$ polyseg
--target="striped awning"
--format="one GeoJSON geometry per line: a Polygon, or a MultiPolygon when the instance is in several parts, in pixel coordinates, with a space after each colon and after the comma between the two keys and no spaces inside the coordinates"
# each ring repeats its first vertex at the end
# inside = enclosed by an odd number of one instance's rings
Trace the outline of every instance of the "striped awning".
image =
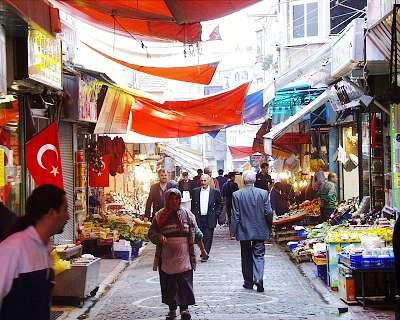
{"type": "MultiPolygon", "coordinates": [[[[379,51],[385,58],[390,63],[391,55],[392,26],[393,18],[393,12],[391,11],[379,21],[368,29],[367,35],[370,40],[376,47],[379,51]]],[[[396,21],[397,39],[400,39],[400,10],[398,10],[397,13],[396,21]]],[[[400,44],[397,40],[397,58],[400,62],[400,44]]]]}

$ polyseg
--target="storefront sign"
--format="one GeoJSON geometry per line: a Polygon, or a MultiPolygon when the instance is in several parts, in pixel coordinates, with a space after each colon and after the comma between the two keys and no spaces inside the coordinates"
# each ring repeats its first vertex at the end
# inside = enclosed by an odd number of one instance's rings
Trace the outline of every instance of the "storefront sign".
{"type": "Polygon", "coordinates": [[[29,78],[57,89],[62,89],[62,64],[61,41],[37,30],[30,29],[28,36],[28,70],[29,78]]]}
{"type": "Polygon", "coordinates": [[[333,44],[331,54],[331,75],[338,77],[343,75],[347,73],[351,70],[354,65],[363,60],[363,49],[364,45],[363,36],[364,36],[363,27],[364,19],[354,19],[349,25],[336,42],[333,44]]]}
{"type": "Polygon", "coordinates": [[[6,68],[6,46],[5,33],[4,29],[0,24],[0,96],[6,94],[7,92],[7,85],[6,76],[7,75],[6,68]]]}
{"type": "Polygon", "coordinates": [[[399,199],[400,193],[399,195],[400,185],[400,144],[399,140],[400,136],[399,129],[400,121],[398,109],[399,106],[396,104],[392,104],[390,107],[390,125],[391,147],[391,152],[392,174],[392,196],[391,194],[392,199],[391,203],[393,204],[393,209],[400,209],[399,203],[399,199]]]}
{"type": "Polygon", "coordinates": [[[4,187],[5,185],[5,171],[4,160],[5,154],[4,149],[0,149],[0,187],[4,187]]]}

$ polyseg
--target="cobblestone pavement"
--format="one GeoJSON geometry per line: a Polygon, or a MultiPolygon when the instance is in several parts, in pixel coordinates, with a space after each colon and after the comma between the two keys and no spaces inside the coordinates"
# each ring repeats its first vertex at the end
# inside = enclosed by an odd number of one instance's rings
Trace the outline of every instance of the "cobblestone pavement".
{"type": "MultiPolygon", "coordinates": [[[[260,294],[255,291],[246,290],[242,288],[242,278],[240,264],[240,248],[237,242],[229,239],[226,229],[221,229],[216,232],[209,262],[199,264],[195,274],[194,285],[197,305],[191,307],[192,318],[200,320],[215,320],[270,319],[274,320],[315,319],[348,319],[355,320],[378,319],[382,320],[393,319],[387,313],[367,312],[357,307],[342,315],[338,314],[338,306],[343,305],[334,294],[329,292],[325,287],[321,286],[325,292],[315,286],[300,270],[277,245],[268,245],[266,252],[266,267],[264,280],[265,292],[260,294]]],[[[150,245],[144,252],[143,256],[128,268],[106,296],[99,301],[90,311],[89,318],[98,320],[115,319],[157,320],[165,318],[166,306],[161,304],[158,274],[152,271],[152,265],[154,248],[150,245]]]]}

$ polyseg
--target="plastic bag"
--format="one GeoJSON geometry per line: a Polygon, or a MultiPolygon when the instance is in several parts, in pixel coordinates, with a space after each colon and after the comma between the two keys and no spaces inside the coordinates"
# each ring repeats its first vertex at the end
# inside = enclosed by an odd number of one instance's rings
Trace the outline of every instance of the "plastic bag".
{"type": "Polygon", "coordinates": [[[53,261],[53,269],[55,273],[56,276],[61,273],[71,268],[71,265],[69,261],[61,259],[58,254],[56,250],[53,249],[50,254],[53,261]]]}

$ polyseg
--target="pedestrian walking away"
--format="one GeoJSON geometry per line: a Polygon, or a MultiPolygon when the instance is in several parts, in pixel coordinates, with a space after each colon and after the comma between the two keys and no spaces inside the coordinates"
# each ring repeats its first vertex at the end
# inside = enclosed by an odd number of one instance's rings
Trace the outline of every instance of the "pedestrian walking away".
{"type": "Polygon", "coordinates": [[[159,182],[154,184],[150,188],[150,190],[145,209],[145,217],[151,221],[155,213],[162,209],[164,206],[164,195],[168,188],[168,181],[166,171],[161,168],[158,172],[159,182]]]}
{"type": "Polygon", "coordinates": [[[244,280],[243,287],[247,289],[253,289],[255,284],[258,292],[263,292],[264,288],[263,283],[265,246],[264,241],[269,238],[271,231],[267,225],[267,219],[273,213],[270,205],[268,191],[253,187],[257,177],[253,171],[244,171],[243,178],[245,184],[244,188],[233,193],[232,224],[231,230],[233,234],[240,243],[241,247],[241,254],[242,272],[244,280]]]}
{"type": "Polygon", "coordinates": [[[175,320],[177,308],[179,306],[182,320],[192,319],[187,306],[195,304],[195,299],[193,291],[193,272],[196,268],[196,258],[194,244],[197,241],[201,250],[201,256],[206,260],[208,256],[201,239],[203,235],[197,226],[194,215],[189,211],[181,207],[181,200],[182,195],[178,189],[171,189],[166,192],[165,196],[166,206],[156,213],[149,231],[149,238],[153,243],[157,245],[153,268],[154,271],[159,271],[162,298],[162,302],[168,305],[169,309],[166,320],[175,320]]]}
{"type": "Polygon", "coordinates": [[[218,172],[218,177],[217,175],[216,179],[218,182],[218,188],[221,192],[223,187],[223,185],[227,182],[227,178],[224,175],[224,171],[223,169],[219,169],[218,172]]]}
{"type": "Polygon", "coordinates": [[[198,224],[203,234],[203,238],[205,247],[207,252],[210,253],[212,245],[214,230],[217,224],[218,218],[222,213],[223,207],[222,201],[221,194],[218,190],[209,186],[210,176],[204,174],[201,178],[202,187],[193,189],[192,211],[196,218],[198,224]]]}
{"type": "Polygon", "coordinates": [[[234,192],[239,190],[238,184],[235,181],[235,173],[231,171],[228,175],[228,179],[226,183],[223,185],[222,192],[223,197],[225,201],[227,217],[229,226],[231,225],[232,207],[232,196],[234,192]]]}
{"type": "Polygon", "coordinates": [[[50,320],[51,291],[54,278],[51,259],[49,255],[50,249],[50,238],[56,234],[62,233],[65,225],[69,219],[66,196],[64,190],[52,185],[42,185],[35,189],[27,200],[26,215],[17,221],[12,234],[0,243],[0,319],[5,320],[50,320]]]}

